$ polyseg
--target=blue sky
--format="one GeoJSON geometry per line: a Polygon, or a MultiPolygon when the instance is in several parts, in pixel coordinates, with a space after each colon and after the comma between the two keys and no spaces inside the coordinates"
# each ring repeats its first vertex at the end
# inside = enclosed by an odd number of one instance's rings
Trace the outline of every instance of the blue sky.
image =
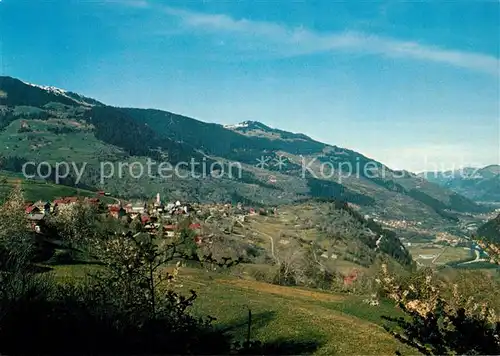
{"type": "Polygon", "coordinates": [[[499,84],[500,3],[496,1],[423,1],[417,2],[377,1],[240,1],[66,0],[0,0],[0,74],[13,76],[34,83],[55,86],[85,94],[112,105],[160,108],[210,122],[226,124],[249,120],[261,121],[271,126],[307,134],[318,140],[356,150],[393,167],[418,171],[435,167],[445,169],[467,165],[477,166],[498,163],[500,159],[499,84]]]}

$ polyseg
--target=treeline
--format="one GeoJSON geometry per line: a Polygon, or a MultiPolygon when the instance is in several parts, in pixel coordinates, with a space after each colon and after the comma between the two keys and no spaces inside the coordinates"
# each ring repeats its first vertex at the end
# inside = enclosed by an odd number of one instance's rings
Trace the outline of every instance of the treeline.
{"type": "Polygon", "coordinates": [[[324,144],[308,139],[303,136],[289,136],[282,140],[263,137],[248,137],[234,131],[226,129],[222,125],[201,122],[187,117],[159,110],[127,108],[125,111],[138,122],[145,123],[157,129],[159,135],[173,139],[182,138],[183,142],[194,147],[198,147],[205,152],[213,155],[226,157],[226,158],[251,164],[255,164],[255,159],[271,151],[283,151],[298,154],[308,155],[320,152],[325,146],[324,144]]]}
{"type": "Polygon", "coordinates": [[[403,245],[394,231],[383,228],[382,226],[371,219],[367,220],[356,211],[343,203],[340,209],[347,211],[358,221],[365,225],[379,237],[382,237],[379,248],[383,252],[394,258],[403,265],[408,266],[413,266],[414,262],[410,253],[403,245]]]}
{"type": "Polygon", "coordinates": [[[23,165],[28,161],[23,157],[15,156],[8,156],[0,155],[0,169],[6,171],[18,173],[22,172],[23,165]]]}
{"type": "Polygon", "coordinates": [[[57,135],[73,133],[77,131],[76,130],[72,128],[64,126],[63,127],[57,126],[53,127],[47,127],[47,129],[46,130],[57,135]]]}
{"type": "Polygon", "coordinates": [[[122,148],[131,155],[138,156],[146,156],[158,161],[164,160],[159,149],[168,153],[168,161],[173,164],[180,162],[190,162],[192,158],[200,162],[204,156],[193,149],[193,148],[170,139],[158,136],[157,132],[147,125],[139,122],[130,117],[125,110],[107,106],[94,107],[85,113],[85,119],[95,127],[95,134],[98,139],[108,143],[122,148]]]}
{"type": "Polygon", "coordinates": [[[352,237],[367,246],[370,252],[374,252],[378,250],[390,256],[403,265],[411,268],[415,265],[411,255],[401,242],[395,232],[384,228],[379,224],[371,219],[366,219],[359,213],[348,205],[346,201],[334,199],[317,198],[313,200],[325,203],[329,203],[329,209],[320,225],[324,231],[334,235],[333,237],[348,238],[352,237]],[[348,215],[339,218],[337,213],[339,211],[344,212],[348,215]],[[377,245],[377,240],[381,239],[378,246],[377,245]],[[368,233],[368,229],[372,232],[368,233]]]}
{"type": "Polygon", "coordinates": [[[310,191],[310,195],[314,198],[320,198],[333,199],[336,201],[345,201],[353,203],[360,205],[370,206],[375,205],[375,201],[373,198],[357,193],[351,191],[345,187],[341,184],[331,181],[323,180],[309,176],[307,179],[307,183],[310,191]]]}

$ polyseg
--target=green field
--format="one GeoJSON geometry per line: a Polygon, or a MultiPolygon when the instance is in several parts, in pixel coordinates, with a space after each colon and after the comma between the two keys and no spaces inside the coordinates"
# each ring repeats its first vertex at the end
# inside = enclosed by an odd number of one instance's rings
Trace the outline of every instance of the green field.
{"type": "MultiPolygon", "coordinates": [[[[85,197],[96,197],[96,192],[67,186],[49,183],[42,181],[34,181],[23,179],[22,175],[19,175],[7,172],[0,172],[0,200],[2,202],[16,183],[21,182],[21,186],[24,194],[25,200],[34,202],[39,200],[46,201],[51,201],[60,197],[76,196],[85,197]]],[[[98,197],[105,203],[112,203],[116,201],[108,197],[98,197]]]]}
{"type": "Polygon", "coordinates": [[[408,248],[415,260],[419,262],[420,265],[429,267],[443,265],[472,258],[473,260],[474,256],[469,248],[450,246],[442,246],[431,243],[412,243],[412,246],[408,248]],[[426,256],[429,258],[422,257],[420,256],[426,256]]]}
{"type": "MultiPolygon", "coordinates": [[[[248,325],[248,308],[252,313],[252,322],[251,335],[252,339],[274,345],[280,350],[289,354],[315,354],[322,355],[345,354],[359,354],[368,355],[393,354],[397,349],[406,354],[415,353],[391,337],[382,327],[381,315],[393,315],[398,311],[390,304],[382,304],[377,307],[368,305],[362,302],[363,297],[341,294],[335,294],[300,288],[279,286],[245,279],[239,279],[227,275],[206,272],[200,269],[182,268],[176,289],[188,295],[190,289],[196,290],[199,296],[195,303],[193,312],[200,316],[210,315],[217,318],[216,325],[233,335],[235,339],[244,340],[248,325]]],[[[97,268],[89,265],[81,266],[55,266],[54,275],[62,281],[66,281],[84,277],[87,271],[97,268]]]]}
{"type": "Polygon", "coordinates": [[[21,120],[15,120],[0,132],[0,154],[7,156],[14,156],[23,157],[28,160],[39,161],[44,161],[53,164],[57,162],[87,162],[89,165],[98,163],[99,159],[113,157],[119,150],[98,140],[93,133],[85,127],[80,127],[76,121],[68,120],[29,120],[30,132],[19,132],[19,128],[21,124],[21,120]],[[48,131],[51,128],[68,128],[75,131],[67,134],[58,134],[48,131]]]}

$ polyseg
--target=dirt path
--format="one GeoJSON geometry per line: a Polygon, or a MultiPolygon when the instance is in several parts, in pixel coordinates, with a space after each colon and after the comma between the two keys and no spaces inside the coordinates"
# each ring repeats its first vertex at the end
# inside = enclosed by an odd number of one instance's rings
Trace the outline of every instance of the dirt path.
{"type": "Polygon", "coordinates": [[[253,232],[257,233],[268,238],[270,238],[269,239],[271,243],[271,251],[272,257],[276,260],[278,260],[275,255],[274,242],[274,238],[266,233],[260,231],[253,228],[249,228],[250,231],[253,232]]]}

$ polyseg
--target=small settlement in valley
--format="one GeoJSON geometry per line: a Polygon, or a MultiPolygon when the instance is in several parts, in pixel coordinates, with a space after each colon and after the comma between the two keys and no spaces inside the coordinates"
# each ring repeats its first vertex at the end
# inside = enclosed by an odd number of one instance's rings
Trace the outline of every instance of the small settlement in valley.
{"type": "MultiPolygon", "coordinates": [[[[154,200],[124,201],[116,199],[116,204],[105,204],[99,196],[105,194],[100,191],[96,197],[64,197],[49,201],[26,202],[25,209],[32,230],[39,234],[43,234],[46,223],[48,217],[59,214],[63,211],[71,210],[79,202],[87,203],[96,207],[100,212],[116,219],[122,219],[129,222],[138,221],[148,233],[155,234],[162,228],[163,233],[168,237],[172,237],[178,229],[179,221],[189,216],[191,221],[189,228],[196,232],[196,243],[210,242],[211,234],[203,226],[208,226],[211,220],[223,219],[228,220],[235,224],[244,224],[246,216],[269,213],[263,209],[256,209],[249,207],[244,207],[240,204],[214,204],[210,205],[192,204],[178,201],[168,202],[162,202],[159,192],[154,200]]],[[[276,209],[272,209],[270,213],[276,213],[276,209]]]]}

